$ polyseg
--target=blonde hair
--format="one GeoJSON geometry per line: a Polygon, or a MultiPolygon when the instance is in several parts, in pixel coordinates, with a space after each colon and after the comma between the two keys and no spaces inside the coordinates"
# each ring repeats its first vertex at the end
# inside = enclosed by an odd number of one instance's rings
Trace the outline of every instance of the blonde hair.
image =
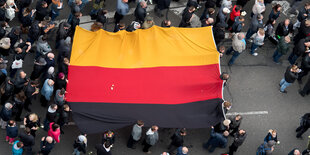
{"type": "Polygon", "coordinates": [[[261,35],[265,35],[265,32],[263,28],[259,28],[258,31],[259,34],[261,35]]]}
{"type": "Polygon", "coordinates": [[[29,115],[29,120],[31,116],[32,118],[33,116],[33,120],[30,121],[33,122],[37,122],[38,121],[38,117],[37,114],[33,113],[29,115]]]}

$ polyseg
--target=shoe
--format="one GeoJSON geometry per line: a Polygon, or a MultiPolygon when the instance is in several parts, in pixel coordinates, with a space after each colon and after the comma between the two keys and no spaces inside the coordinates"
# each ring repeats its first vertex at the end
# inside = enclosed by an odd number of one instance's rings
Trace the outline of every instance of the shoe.
{"type": "Polygon", "coordinates": [[[282,63],[280,62],[272,61],[275,63],[279,65],[282,63]]]}
{"type": "Polygon", "coordinates": [[[282,91],[280,90],[281,93],[285,93],[286,95],[287,91],[286,90],[282,91]]]}
{"type": "Polygon", "coordinates": [[[257,56],[259,54],[255,52],[256,53],[251,54],[254,56],[257,56]]]}
{"type": "Polygon", "coordinates": [[[296,134],[296,138],[301,139],[303,139],[302,136],[297,136],[296,134]]]}
{"type": "Polygon", "coordinates": [[[149,151],[147,152],[145,153],[147,154],[151,154],[153,152],[149,151]]]}
{"type": "Polygon", "coordinates": [[[298,93],[303,97],[305,97],[305,94],[301,92],[303,91],[299,90],[298,93]]]}

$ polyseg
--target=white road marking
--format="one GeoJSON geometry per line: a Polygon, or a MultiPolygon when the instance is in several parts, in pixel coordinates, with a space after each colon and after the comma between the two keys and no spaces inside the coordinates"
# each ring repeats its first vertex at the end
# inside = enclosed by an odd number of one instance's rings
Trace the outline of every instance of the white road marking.
{"type": "Polygon", "coordinates": [[[237,114],[242,115],[263,115],[268,114],[268,111],[251,111],[249,112],[237,112],[227,113],[226,116],[230,116],[239,115],[237,114]]]}

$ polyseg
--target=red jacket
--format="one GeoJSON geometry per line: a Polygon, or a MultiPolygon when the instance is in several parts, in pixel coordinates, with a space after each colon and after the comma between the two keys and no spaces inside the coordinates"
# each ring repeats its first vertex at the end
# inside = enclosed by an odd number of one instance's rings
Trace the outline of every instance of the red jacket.
{"type": "Polygon", "coordinates": [[[60,135],[60,129],[59,128],[55,130],[57,131],[53,131],[52,129],[52,125],[55,123],[53,121],[51,124],[50,122],[50,127],[48,132],[48,136],[51,136],[58,144],[60,141],[60,137],[59,139],[60,135]]]}
{"type": "Polygon", "coordinates": [[[240,9],[237,13],[237,11],[235,11],[235,9],[237,5],[236,4],[233,8],[231,13],[230,14],[230,20],[233,21],[235,20],[235,17],[240,16],[240,9]]]}

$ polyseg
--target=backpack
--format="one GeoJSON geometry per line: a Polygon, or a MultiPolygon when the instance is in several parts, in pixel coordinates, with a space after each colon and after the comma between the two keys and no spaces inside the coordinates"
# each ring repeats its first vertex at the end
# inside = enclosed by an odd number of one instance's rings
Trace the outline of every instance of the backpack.
{"type": "Polygon", "coordinates": [[[271,150],[271,148],[265,148],[266,143],[267,144],[265,141],[264,143],[260,145],[257,149],[256,155],[266,155],[266,150],[271,150]]]}

